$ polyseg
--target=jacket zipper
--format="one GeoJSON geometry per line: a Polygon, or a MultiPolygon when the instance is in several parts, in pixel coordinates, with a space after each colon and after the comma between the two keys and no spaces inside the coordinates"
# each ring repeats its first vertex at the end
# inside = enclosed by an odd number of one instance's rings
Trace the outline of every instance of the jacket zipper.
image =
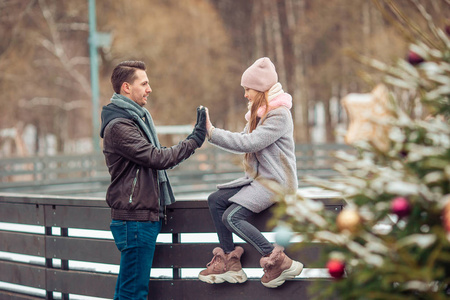
{"type": "MultiPolygon", "coordinates": [[[[157,176],[158,198],[158,216],[160,212],[161,200],[161,198],[160,200],[161,195],[159,183],[159,175],[157,171],[157,176]]],[[[167,215],[166,206],[164,206],[164,213],[163,211],[164,217],[164,224],[167,225],[167,215]]]]}
{"type": "Polygon", "coordinates": [[[139,169],[137,169],[135,178],[134,178],[131,192],[129,200],[129,203],[132,203],[132,199],[136,184],[137,184],[137,180],[139,171],[139,169]]]}
{"type": "Polygon", "coordinates": [[[164,222],[166,226],[167,224],[167,206],[165,206],[164,209],[164,222]]]}

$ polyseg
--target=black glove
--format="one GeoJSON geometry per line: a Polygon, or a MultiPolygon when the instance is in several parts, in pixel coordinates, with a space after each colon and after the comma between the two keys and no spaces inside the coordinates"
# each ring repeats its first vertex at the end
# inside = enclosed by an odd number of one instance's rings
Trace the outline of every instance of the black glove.
{"type": "Polygon", "coordinates": [[[194,127],[193,132],[186,138],[189,139],[194,139],[197,143],[199,148],[200,147],[201,147],[205,139],[207,130],[206,129],[206,112],[205,107],[198,107],[197,110],[197,122],[194,127]]]}

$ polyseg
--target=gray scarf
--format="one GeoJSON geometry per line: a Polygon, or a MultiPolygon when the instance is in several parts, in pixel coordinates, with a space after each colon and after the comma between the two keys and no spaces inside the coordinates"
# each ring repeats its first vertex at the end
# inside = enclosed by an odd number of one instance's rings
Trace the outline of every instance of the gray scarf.
{"type": "MultiPolygon", "coordinates": [[[[156,132],[154,124],[151,116],[149,112],[146,108],[140,106],[135,102],[128,98],[120,94],[114,93],[110,101],[117,106],[125,110],[132,115],[134,120],[137,121],[140,127],[144,132],[152,144],[159,149],[161,148],[156,132]]],[[[165,170],[158,170],[158,183],[160,187],[160,193],[161,203],[165,205],[169,205],[175,203],[175,198],[173,194],[167,174],[165,170]]]]}

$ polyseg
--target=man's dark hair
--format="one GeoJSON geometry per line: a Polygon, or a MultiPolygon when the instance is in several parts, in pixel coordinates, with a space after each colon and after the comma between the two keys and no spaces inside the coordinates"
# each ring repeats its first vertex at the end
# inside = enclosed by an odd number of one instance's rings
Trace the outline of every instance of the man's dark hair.
{"type": "Polygon", "coordinates": [[[114,69],[112,73],[111,80],[112,86],[114,91],[119,94],[121,87],[124,82],[132,83],[135,79],[135,71],[138,69],[146,71],[145,63],[141,61],[125,61],[118,64],[114,69]]]}

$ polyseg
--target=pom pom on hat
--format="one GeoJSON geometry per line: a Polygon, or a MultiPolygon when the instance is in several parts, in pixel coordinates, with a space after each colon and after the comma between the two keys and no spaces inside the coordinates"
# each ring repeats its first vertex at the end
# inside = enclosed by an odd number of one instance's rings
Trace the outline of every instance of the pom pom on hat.
{"type": "Polygon", "coordinates": [[[274,65],[269,58],[264,57],[255,61],[243,74],[241,80],[241,86],[249,88],[262,92],[269,90],[272,86],[278,82],[278,76],[274,65]]]}

